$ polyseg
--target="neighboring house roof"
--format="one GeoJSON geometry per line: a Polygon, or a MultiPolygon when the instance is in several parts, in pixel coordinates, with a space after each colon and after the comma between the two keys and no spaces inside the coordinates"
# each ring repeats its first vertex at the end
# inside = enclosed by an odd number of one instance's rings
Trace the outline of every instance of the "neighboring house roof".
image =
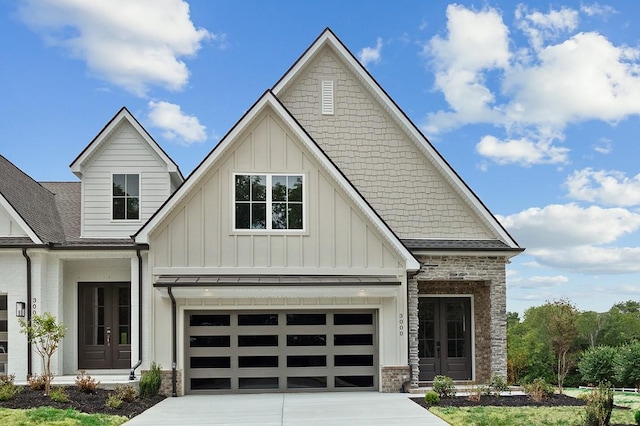
{"type": "Polygon", "coordinates": [[[289,127],[312,154],[357,205],[371,222],[404,259],[408,270],[419,270],[420,264],[393,232],[329,158],[319,146],[301,126],[271,91],[267,91],[245,114],[223,138],[218,144],[188,177],[184,183],[133,237],[137,242],[148,243],[148,234],[166,218],[175,206],[189,193],[190,189],[196,186],[201,178],[230,147],[242,132],[251,124],[253,119],[267,107],[272,108],[289,127]]]}
{"type": "Polygon", "coordinates": [[[478,197],[447,162],[416,126],[346,47],[330,29],[326,28],[313,43],[271,89],[277,97],[286,91],[299,75],[303,75],[312,62],[325,46],[329,46],[336,55],[354,72],[371,94],[391,114],[407,135],[427,158],[442,174],[451,184],[465,202],[483,221],[489,228],[496,238],[504,242],[504,248],[514,250],[521,250],[517,243],[478,197]]]}
{"type": "Polygon", "coordinates": [[[125,120],[129,122],[148,144],[153,151],[157,154],[160,159],[166,163],[167,169],[175,186],[179,186],[185,180],[178,166],[158,144],[130,112],[126,107],[122,107],[70,165],[72,172],[81,179],[85,167],[89,165],[93,156],[105,142],[116,128],[125,120]]]}
{"type": "MultiPolygon", "coordinates": [[[[14,220],[20,225],[30,238],[30,243],[43,244],[54,242],[63,242],[65,238],[64,231],[56,206],[53,194],[14,165],[4,157],[0,155],[0,196],[5,207],[14,220]]],[[[9,236],[6,240],[4,237],[0,243],[4,243],[16,239],[9,236]]]]}

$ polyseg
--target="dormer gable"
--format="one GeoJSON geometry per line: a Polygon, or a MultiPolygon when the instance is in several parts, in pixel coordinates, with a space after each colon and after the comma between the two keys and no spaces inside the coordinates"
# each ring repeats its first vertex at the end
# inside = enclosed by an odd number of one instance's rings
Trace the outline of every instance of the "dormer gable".
{"type": "Polygon", "coordinates": [[[124,106],[107,124],[70,165],[72,172],[81,179],[81,238],[127,238],[138,230],[141,225],[157,210],[184,180],[179,168],[124,106]]]}

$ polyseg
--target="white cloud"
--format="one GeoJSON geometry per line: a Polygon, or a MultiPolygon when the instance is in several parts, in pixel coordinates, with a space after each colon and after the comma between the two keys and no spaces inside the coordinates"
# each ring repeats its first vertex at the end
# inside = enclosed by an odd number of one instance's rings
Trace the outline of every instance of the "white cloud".
{"type": "Polygon", "coordinates": [[[622,236],[640,230],[640,214],[621,208],[603,208],[596,206],[584,208],[574,203],[549,205],[543,208],[530,208],[515,214],[500,218],[501,223],[511,232],[519,243],[526,247],[528,253],[537,250],[541,250],[563,248],[563,249],[585,245],[596,245],[612,243],[622,236]]]}
{"type": "Polygon", "coordinates": [[[630,177],[626,176],[623,172],[616,171],[594,170],[590,168],[574,171],[566,180],[565,184],[568,189],[568,196],[576,200],[601,203],[603,204],[628,207],[633,206],[640,206],[640,174],[630,177]]]}
{"type": "Polygon", "coordinates": [[[584,208],[573,203],[561,205],[550,205],[543,208],[531,208],[509,216],[498,218],[502,223],[523,247],[527,248],[526,252],[539,265],[583,273],[620,273],[640,271],[640,247],[610,247],[619,239],[640,230],[640,214],[621,208],[603,208],[595,206],[584,208]]]}
{"type": "Polygon", "coordinates": [[[450,5],[447,9],[447,32],[444,36],[436,35],[423,46],[423,52],[428,58],[435,75],[434,88],[443,94],[449,108],[428,114],[423,129],[429,135],[436,135],[464,125],[486,123],[502,128],[506,137],[493,136],[482,143],[492,159],[502,164],[515,162],[526,166],[528,157],[539,162],[565,162],[568,154],[566,150],[551,151],[563,137],[567,125],[594,120],[615,124],[633,115],[640,115],[640,49],[614,44],[603,35],[593,32],[579,32],[579,16],[577,11],[568,8],[554,9],[544,13],[521,6],[516,9],[516,24],[529,38],[529,45],[516,45],[498,10],[486,7],[478,12],[459,5],[450,5]],[[501,147],[516,150],[515,160],[494,154],[501,138],[501,147]]]}
{"type": "Polygon", "coordinates": [[[568,282],[569,278],[563,275],[557,275],[553,276],[532,276],[517,283],[518,288],[533,289],[546,289],[559,286],[568,282]]]}
{"type": "Polygon", "coordinates": [[[381,58],[381,52],[383,45],[383,40],[379,36],[376,40],[376,46],[372,48],[373,47],[366,47],[360,50],[358,57],[360,61],[365,67],[372,63],[376,64],[380,62],[381,58]]]}
{"type": "Polygon", "coordinates": [[[516,24],[529,38],[531,45],[535,50],[539,50],[547,40],[557,38],[561,33],[574,30],[577,26],[579,16],[578,11],[564,7],[559,10],[551,10],[546,14],[536,11],[529,13],[525,5],[520,4],[516,9],[516,24]]]}
{"type": "Polygon", "coordinates": [[[182,58],[194,56],[201,46],[202,41],[218,37],[202,28],[196,28],[190,18],[189,5],[181,0],[140,0],[136,1],[122,0],[26,0],[21,7],[21,17],[31,27],[42,35],[48,43],[65,48],[74,56],[86,62],[88,68],[100,78],[140,96],[146,94],[150,86],[160,86],[173,91],[180,90],[187,84],[189,72],[182,58]]]}
{"type": "Polygon", "coordinates": [[[525,165],[538,164],[548,164],[565,163],[567,160],[569,149],[556,146],[550,141],[546,140],[534,142],[524,137],[517,139],[509,139],[502,141],[491,135],[485,135],[476,146],[477,152],[499,164],[508,164],[513,163],[525,165]]]}
{"type": "Polygon", "coordinates": [[[206,131],[206,127],[200,123],[197,117],[184,114],[179,105],[174,104],[162,101],[158,102],[152,101],[148,103],[149,110],[148,117],[152,125],[163,130],[163,136],[168,139],[173,140],[178,139],[178,142],[183,145],[190,145],[197,142],[204,142],[207,138],[206,131]]]}
{"type": "Polygon", "coordinates": [[[609,139],[605,137],[599,139],[598,144],[594,144],[593,149],[597,152],[601,154],[609,154],[611,153],[613,149],[612,144],[613,146],[613,142],[609,139]]]}
{"type": "Polygon", "coordinates": [[[429,131],[434,132],[455,127],[461,122],[491,122],[499,119],[499,114],[491,108],[496,98],[485,84],[484,71],[507,67],[510,57],[508,42],[508,29],[495,9],[488,8],[475,12],[459,5],[448,5],[447,10],[447,39],[436,35],[423,48],[423,53],[432,58],[432,65],[435,69],[435,87],[442,92],[453,111],[449,112],[441,111],[429,116],[429,131]]]}
{"type": "Polygon", "coordinates": [[[590,4],[580,4],[580,11],[584,13],[589,16],[601,16],[605,18],[613,14],[618,13],[616,9],[609,5],[601,5],[597,3],[590,4]]]}

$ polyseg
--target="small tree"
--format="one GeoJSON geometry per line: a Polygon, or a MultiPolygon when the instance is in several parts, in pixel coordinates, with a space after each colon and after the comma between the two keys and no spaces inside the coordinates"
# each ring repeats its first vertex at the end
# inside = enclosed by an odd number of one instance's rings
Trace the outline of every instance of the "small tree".
{"type": "Polygon", "coordinates": [[[22,319],[19,320],[21,333],[26,334],[27,338],[35,347],[37,353],[41,356],[44,370],[45,386],[45,395],[49,395],[50,385],[52,379],[51,368],[51,359],[54,353],[58,350],[60,341],[64,338],[66,331],[66,327],[62,324],[58,324],[55,317],[48,312],[46,312],[41,315],[33,315],[31,319],[30,323],[22,319]]]}
{"type": "Polygon", "coordinates": [[[558,391],[562,395],[564,380],[568,373],[574,362],[571,352],[578,336],[577,319],[579,314],[576,308],[567,300],[559,300],[551,303],[547,303],[548,307],[547,330],[550,340],[551,346],[555,354],[557,361],[557,369],[558,391]]]}

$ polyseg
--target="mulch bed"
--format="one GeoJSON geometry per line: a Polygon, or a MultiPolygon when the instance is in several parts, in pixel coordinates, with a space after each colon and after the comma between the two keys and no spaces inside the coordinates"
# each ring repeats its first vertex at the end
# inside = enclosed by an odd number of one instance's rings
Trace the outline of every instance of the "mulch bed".
{"type": "MultiPolygon", "coordinates": [[[[516,407],[528,406],[541,407],[568,406],[581,406],[585,405],[585,401],[565,395],[556,394],[539,402],[534,401],[526,395],[507,395],[498,397],[494,396],[481,396],[480,401],[471,401],[465,396],[449,398],[442,398],[437,406],[442,407],[462,407],[485,406],[516,407]]],[[[430,405],[426,404],[423,397],[419,398],[410,398],[416,403],[428,409],[430,405]]]]}
{"type": "Polygon", "coordinates": [[[64,388],[69,398],[69,402],[65,403],[59,403],[52,400],[49,396],[45,396],[42,390],[35,391],[27,387],[21,387],[23,390],[8,401],[0,401],[0,407],[15,409],[25,409],[46,406],[62,409],[72,408],[82,412],[91,414],[96,413],[100,413],[123,416],[131,418],[141,413],[166,398],[160,395],[152,398],[137,399],[130,403],[123,402],[120,408],[116,409],[106,407],[105,403],[111,391],[102,389],[98,389],[93,393],[84,393],[80,391],[78,387],[70,386],[64,388]]]}

